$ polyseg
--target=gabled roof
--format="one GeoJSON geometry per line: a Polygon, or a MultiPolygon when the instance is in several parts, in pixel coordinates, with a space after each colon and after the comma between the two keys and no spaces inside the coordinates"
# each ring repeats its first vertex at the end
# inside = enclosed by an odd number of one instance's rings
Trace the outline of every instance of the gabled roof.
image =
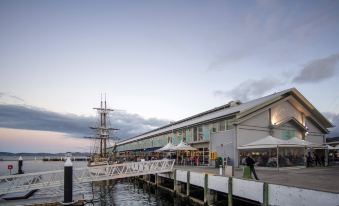
{"type": "Polygon", "coordinates": [[[308,129],[297,120],[293,117],[288,117],[290,118],[287,118],[274,124],[273,127],[278,128],[282,126],[286,123],[287,123],[287,122],[292,124],[302,130],[306,132],[307,130],[308,129]]]}
{"type": "Polygon", "coordinates": [[[170,130],[175,130],[179,128],[185,127],[187,125],[197,124],[201,122],[207,121],[211,119],[215,119],[224,117],[237,115],[237,118],[241,118],[251,114],[256,111],[291,95],[294,97],[306,108],[320,121],[325,128],[329,128],[334,126],[301,94],[296,88],[291,88],[276,93],[240,104],[229,103],[198,114],[175,122],[153,130],[122,141],[117,145],[135,141],[141,139],[147,138],[151,136],[163,133],[170,130]]]}

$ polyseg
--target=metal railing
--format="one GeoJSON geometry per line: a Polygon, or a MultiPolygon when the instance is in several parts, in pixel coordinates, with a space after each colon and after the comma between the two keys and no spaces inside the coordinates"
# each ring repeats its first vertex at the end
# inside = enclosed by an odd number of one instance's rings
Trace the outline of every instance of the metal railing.
{"type": "MultiPolygon", "coordinates": [[[[100,166],[80,168],[73,168],[73,184],[77,184],[87,182],[98,181],[122,178],[142,175],[160,173],[171,172],[174,164],[174,160],[164,160],[147,161],[139,162],[133,162],[118,164],[100,166]]],[[[30,173],[19,175],[0,176],[0,195],[3,194],[45,188],[62,186],[64,183],[64,170],[58,170],[54,171],[48,171],[44,172],[30,173]]]]}

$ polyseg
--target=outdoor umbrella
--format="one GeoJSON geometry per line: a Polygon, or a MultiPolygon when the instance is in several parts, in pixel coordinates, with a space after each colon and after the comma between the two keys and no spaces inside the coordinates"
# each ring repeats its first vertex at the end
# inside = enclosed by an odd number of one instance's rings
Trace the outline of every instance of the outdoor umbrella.
{"type": "Polygon", "coordinates": [[[165,146],[155,151],[159,152],[170,151],[175,151],[175,145],[174,145],[170,142],[168,142],[165,146]]]}
{"type": "MultiPolygon", "coordinates": [[[[182,141],[175,147],[176,152],[177,151],[192,151],[197,150],[196,148],[192,147],[186,143],[182,141]]],[[[177,163],[178,161],[178,152],[177,154],[177,163]]]]}
{"type": "Polygon", "coordinates": [[[176,146],[175,145],[175,150],[178,151],[190,151],[197,150],[197,149],[193,147],[182,141],[176,146]]]}

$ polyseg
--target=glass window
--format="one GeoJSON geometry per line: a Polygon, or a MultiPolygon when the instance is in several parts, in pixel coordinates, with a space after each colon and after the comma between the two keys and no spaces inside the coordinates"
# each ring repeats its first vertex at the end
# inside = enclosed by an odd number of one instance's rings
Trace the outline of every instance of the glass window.
{"type": "Polygon", "coordinates": [[[217,123],[213,123],[212,126],[212,133],[214,133],[218,132],[218,124],[217,123]]]}
{"type": "Polygon", "coordinates": [[[200,126],[198,128],[198,141],[203,140],[203,128],[204,127],[200,126]]]}
{"type": "Polygon", "coordinates": [[[227,125],[226,124],[226,129],[229,130],[233,129],[234,127],[233,122],[234,124],[234,119],[231,119],[226,121],[227,125]]]}
{"type": "Polygon", "coordinates": [[[224,120],[222,121],[220,121],[219,124],[219,131],[225,131],[226,127],[226,121],[224,120]]]}
{"type": "Polygon", "coordinates": [[[203,135],[203,140],[209,140],[210,138],[210,130],[208,125],[203,125],[203,129],[202,127],[203,133],[202,131],[203,135]]]}
{"type": "Polygon", "coordinates": [[[193,129],[190,128],[186,129],[186,142],[192,142],[193,138],[192,134],[192,130],[193,129]]]}
{"type": "Polygon", "coordinates": [[[197,132],[197,127],[194,127],[193,130],[193,141],[197,141],[197,135],[198,137],[197,132]]]}
{"type": "Polygon", "coordinates": [[[182,131],[182,137],[183,141],[187,142],[186,141],[186,133],[184,128],[182,131]]]}

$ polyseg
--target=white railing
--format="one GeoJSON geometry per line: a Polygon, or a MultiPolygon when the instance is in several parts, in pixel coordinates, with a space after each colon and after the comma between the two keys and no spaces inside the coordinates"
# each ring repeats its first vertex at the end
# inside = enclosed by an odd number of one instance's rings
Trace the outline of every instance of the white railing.
{"type": "MultiPolygon", "coordinates": [[[[171,172],[174,164],[174,160],[156,160],[154,161],[132,162],[128,163],[109,165],[91,167],[79,168],[73,168],[73,184],[77,184],[87,182],[98,181],[122,178],[142,175],[160,173],[171,172]]],[[[30,173],[19,175],[0,176],[0,195],[8,193],[24,191],[45,188],[62,186],[64,182],[64,170],[57,170],[55,171],[40,172],[34,173],[30,173]]]]}

